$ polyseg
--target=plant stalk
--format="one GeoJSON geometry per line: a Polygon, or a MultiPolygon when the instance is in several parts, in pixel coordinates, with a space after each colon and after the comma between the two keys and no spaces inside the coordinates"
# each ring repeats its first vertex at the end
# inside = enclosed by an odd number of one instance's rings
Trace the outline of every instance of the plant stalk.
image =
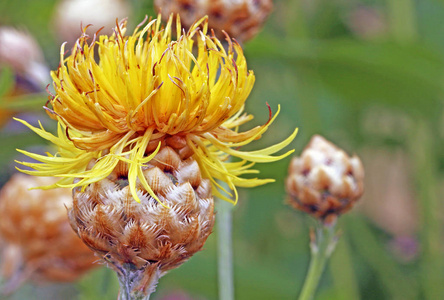
{"type": "Polygon", "coordinates": [[[311,241],[310,245],[311,251],[311,259],[307,275],[301,292],[298,300],[311,300],[314,296],[321,277],[325,268],[326,263],[334,249],[336,245],[337,239],[335,232],[335,223],[331,225],[326,226],[320,222],[314,232],[311,232],[311,241]]]}
{"type": "Polygon", "coordinates": [[[439,164],[435,151],[436,147],[436,136],[432,129],[433,124],[423,119],[418,119],[414,125],[408,136],[409,148],[413,163],[419,210],[421,221],[420,238],[422,251],[421,252],[421,281],[423,289],[423,299],[443,299],[444,295],[444,291],[441,286],[444,281],[444,274],[443,270],[444,266],[443,260],[444,256],[442,251],[443,245],[442,238],[444,234],[441,217],[443,210],[442,200],[439,196],[439,189],[438,172],[437,167],[439,164]]]}
{"type": "Polygon", "coordinates": [[[217,222],[218,246],[218,275],[219,297],[220,300],[234,300],[233,268],[232,236],[232,212],[233,206],[231,203],[218,199],[217,222]]]}
{"type": "Polygon", "coordinates": [[[150,265],[141,269],[137,269],[132,263],[126,263],[121,266],[115,266],[119,269],[117,273],[120,287],[120,290],[118,300],[149,300],[151,295],[155,290],[156,286],[161,275],[156,265],[150,265]]]}

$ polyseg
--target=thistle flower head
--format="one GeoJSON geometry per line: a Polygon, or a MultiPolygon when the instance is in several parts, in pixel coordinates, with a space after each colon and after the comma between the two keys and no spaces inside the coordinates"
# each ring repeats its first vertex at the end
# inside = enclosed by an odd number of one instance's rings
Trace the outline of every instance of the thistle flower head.
{"type": "Polygon", "coordinates": [[[162,12],[165,17],[171,14],[176,14],[180,15],[183,25],[189,28],[194,22],[197,19],[207,15],[209,16],[209,27],[216,32],[217,37],[223,37],[225,32],[240,41],[245,41],[251,39],[258,33],[271,11],[273,6],[272,0],[179,0],[155,0],[154,4],[157,11],[162,12]]]}
{"type": "MultiPolygon", "coordinates": [[[[161,147],[167,145],[196,160],[204,177],[217,186],[216,179],[227,182],[237,201],[236,186],[251,187],[273,181],[269,179],[243,179],[241,175],[258,172],[250,168],[257,162],[273,162],[288,155],[293,151],[277,156],[271,156],[289,144],[296,135],[296,131],[281,143],[261,150],[247,152],[237,149],[262,136],[276,116],[270,118],[265,124],[243,132],[237,131],[239,126],[254,118],[241,112],[254,83],[254,75],[248,68],[241,47],[235,42],[230,41],[227,52],[217,38],[207,36],[207,18],[201,19],[186,32],[182,31],[179,19],[176,24],[177,39],[172,38],[173,24],[171,16],[164,28],[159,20],[153,20],[143,27],[139,25],[131,35],[126,35],[126,21],[119,22],[112,36],[81,36],[69,55],[65,58],[65,48],[61,47],[61,59],[59,68],[51,73],[56,94],[49,99],[47,111],[59,124],[57,136],[20,121],[58,147],[58,154],[45,156],[20,151],[43,163],[21,163],[36,170],[23,172],[38,175],[53,175],[63,178],[54,186],[73,187],[85,187],[110,175],[119,163],[127,163],[129,188],[135,199],[139,200],[136,190],[136,181],[140,183],[151,196],[159,200],[143,175],[143,166],[151,161],[161,147]],[[228,156],[238,157],[238,161],[226,162],[228,156]]],[[[215,195],[229,200],[230,191],[214,189],[215,195]]]]}
{"type": "Polygon", "coordinates": [[[35,177],[22,174],[16,174],[5,184],[0,193],[0,236],[2,255],[1,263],[2,275],[10,280],[7,285],[6,289],[11,291],[24,280],[29,277],[34,280],[57,281],[73,281],[90,269],[97,265],[92,264],[97,259],[92,251],[86,247],[72,231],[69,224],[64,204],[71,201],[71,193],[68,189],[40,190],[30,190],[29,188],[44,184],[50,184],[56,181],[53,177],[35,177]]]}
{"type": "Polygon", "coordinates": [[[214,207],[210,182],[202,177],[197,162],[192,158],[182,159],[179,153],[169,146],[164,146],[144,168],[143,175],[156,195],[165,206],[160,204],[147,194],[140,181],[136,187],[141,203],[134,202],[127,180],[120,178],[127,178],[128,168],[121,162],[109,177],[90,185],[83,191],[77,187],[74,191],[74,203],[68,210],[72,227],[82,240],[106,262],[108,266],[116,271],[123,287],[129,283],[125,278],[131,278],[131,285],[126,289],[145,295],[153,292],[159,278],[168,271],[179,266],[201,249],[212,230],[214,223],[214,207]]]}
{"type": "Polygon", "coordinates": [[[310,142],[299,157],[294,157],[291,162],[289,168],[289,175],[287,179],[286,186],[289,196],[289,203],[294,207],[310,214],[317,218],[323,220],[326,224],[334,222],[337,216],[351,209],[355,202],[362,196],[364,184],[364,170],[360,159],[356,156],[350,157],[342,150],[331,143],[321,136],[317,135],[312,138],[310,142]]]}

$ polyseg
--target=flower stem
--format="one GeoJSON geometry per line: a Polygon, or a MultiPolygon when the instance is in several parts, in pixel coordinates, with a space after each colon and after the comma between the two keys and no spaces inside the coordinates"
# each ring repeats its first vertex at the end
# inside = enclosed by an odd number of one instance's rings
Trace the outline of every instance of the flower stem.
{"type": "Polygon", "coordinates": [[[420,236],[421,246],[421,255],[420,259],[421,273],[420,273],[423,292],[423,299],[443,299],[444,293],[442,286],[444,275],[443,269],[444,265],[443,254],[442,250],[443,246],[442,238],[443,234],[441,215],[443,211],[442,199],[439,195],[440,182],[439,181],[439,172],[438,168],[439,164],[436,141],[436,135],[433,130],[433,124],[427,120],[418,118],[409,133],[408,138],[408,145],[412,159],[417,193],[418,205],[418,210],[421,220],[420,236]]]}
{"type": "Polygon", "coordinates": [[[309,300],[313,299],[315,293],[327,261],[334,249],[335,248],[337,239],[335,233],[335,224],[327,226],[324,225],[320,222],[316,229],[311,235],[311,241],[310,245],[311,251],[311,259],[308,272],[301,292],[298,300],[309,300]]]}
{"type": "Polygon", "coordinates": [[[219,295],[219,300],[234,300],[233,268],[232,255],[232,213],[233,205],[223,200],[218,200],[217,221],[218,245],[218,273],[219,295]]]}
{"type": "Polygon", "coordinates": [[[135,268],[134,264],[126,263],[121,266],[115,266],[119,269],[117,273],[120,287],[119,300],[149,300],[151,295],[154,291],[160,277],[160,273],[156,265],[150,266],[140,269],[135,268]]]}

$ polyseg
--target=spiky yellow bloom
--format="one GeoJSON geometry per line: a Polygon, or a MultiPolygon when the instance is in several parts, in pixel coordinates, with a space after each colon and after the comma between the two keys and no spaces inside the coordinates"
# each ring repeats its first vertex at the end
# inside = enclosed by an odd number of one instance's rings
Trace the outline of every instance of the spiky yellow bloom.
{"type": "Polygon", "coordinates": [[[252,187],[273,181],[272,179],[242,178],[244,174],[258,173],[251,168],[255,162],[272,162],[289,155],[292,151],[276,156],[271,155],[287,146],[294,138],[297,131],[280,143],[258,151],[242,152],[238,148],[260,138],[274,120],[277,114],[265,124],[243,132],[238,132],[238,127],[252,119],[253,115],[243,114],[244,104],[253,86],[254,76],[252,71],[248,71],[246,61],[241,48],[236,42],[229,42],[229,49],[225,50],[217,38],[207,36],[207,18],[201,19],[185,33],[177,20],[177,40],[172,39],[172,17],[163,29],[159,18],[150,22],[144,28],[140,24],[131,35],[126,35],[126,20],[119,23],[112,36],[94,36],[90,42],[85,32],[79,39],[68,57],[64,57],[65,49],[61,47],[61,61],[58,70],[51,73],[56,94],[49,99],[52,108],[47,111],[59,124],[58,135],[54,136],[43,129],[34,127],[24,121],[20,121],[45,139],[58,146],[58,154],[45,156],[19,151],[43,163],[21,163],[36,170],[23,172],[35,175],[47,175],[63,177],[56,186],[72,187],[83,187],[106,178],[121,161],[128,164],[128,183],[133,196],[137,201],[136,182],[140,183],[149,194],[158,200],[143,175],[143,166],[155,156],[162,145],[170,145],[182,152],[189,152],[198,163],[203,176],[211,180],[215,195],[228,200],[231,193],[218,186],[216,179],[226,182],[237,198],[236,187],[252,187]],[[227,161],[228,156],[240,158],[234,162],[227,161]]]}

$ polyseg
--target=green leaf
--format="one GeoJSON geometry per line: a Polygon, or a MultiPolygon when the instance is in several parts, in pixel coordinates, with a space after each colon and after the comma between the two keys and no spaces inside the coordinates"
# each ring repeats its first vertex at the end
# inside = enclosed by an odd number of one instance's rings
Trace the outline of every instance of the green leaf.
{"type": "Polygon", "coordinates": [[[293,66],[295,73],[299,73],[301,77],[308,78],[316,82],[320,80],[326,87],[337,94],[340,100],[353,105],[364,105],[377,102],[389,104],[410,112],[421,112],[426,115],[436,110],[444,91],[442,80],[444,73],[444,59],[437,49],[423,45],[391,43],[366,43],[349,39],[343,40],[302,42],[266,38],[257,40],[247,46],[247,56],[264,59],[283,60],[293,66]]]}
{"type": "Polygon", "coordinates": [[[27,94],[19,96],[14,96],[12,101],[3,101],[9,98],[5,97],[3,99],[0,103],[0,109],[10,109],[19,111],[40,110],[42,109],[46,102],[46,97],[49,96],[45,93],[35,93],[31,94],[27,94]]]}
{"type": "Polygon", "coordinates": [[[389,296],[390,295],[389,299],[418,299],[418,283],[412,278],[411,274],[406,274],[385,249],[385,244],[381,242],[374,233],[370,225],[364,220],[363,216],[356,217],[351,215],[346,220],[346,226],[356,250],[367,262],[374,270],[381,285],[389,296]]]}

